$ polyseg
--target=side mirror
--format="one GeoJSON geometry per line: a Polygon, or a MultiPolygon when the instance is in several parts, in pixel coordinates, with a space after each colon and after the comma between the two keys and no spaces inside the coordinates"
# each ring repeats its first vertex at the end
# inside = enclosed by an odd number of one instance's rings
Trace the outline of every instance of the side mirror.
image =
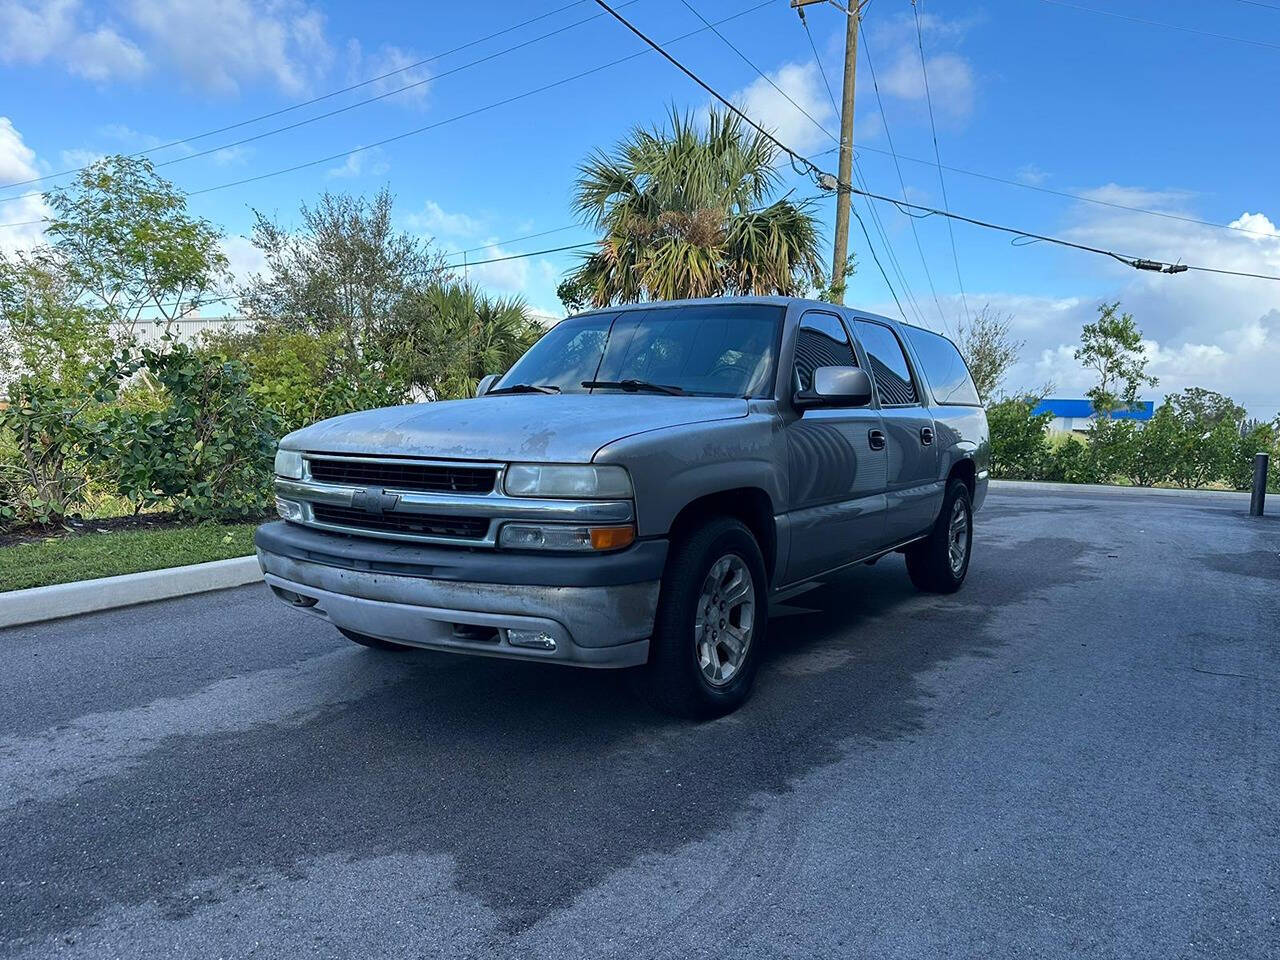
{"type": "Polygon", "coordinates": [[[496,383],[500,376],[499,374],[488,374],[481,378],[476,388],[475,396],[480,397],[486,394],[489,389],[496,383]]]}
{"type": "Polygon", "coordinates": [[[811,389],[797,392],[793,398],[793,404],[800,409],[816,407],[859,407],[868,405],[871,401],[873,391],[871,379],[864,369],[848,366],[828,366],[815,369],[813,375],[813,384],[811,389]]]}

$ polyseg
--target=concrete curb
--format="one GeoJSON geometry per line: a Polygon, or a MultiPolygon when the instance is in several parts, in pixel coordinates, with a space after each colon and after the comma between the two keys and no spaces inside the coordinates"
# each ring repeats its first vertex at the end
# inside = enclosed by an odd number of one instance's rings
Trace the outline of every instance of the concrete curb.
{"type": "Polygon", "coordinates": [[[1175,488],[1136,487],[1113,485],[1087,484],[1076,484],[1040,481],[993,480],[989,482],[992,490],[1015,490],[1056,493],[1070,493],[1082,496],[1113,496],[1118,494],[1155,497],[1174,497],[1178,498],[1244,500],[1247,505],[1248,491],[1191,490],[1175,488]]]}
{"type": "Polygon", "coordinates": [[[110,577],[0,593],[0,628],[38,622],[86,613],[239,586],[260,581],[262,577],[256,556],[242,557],[110,577]]]}

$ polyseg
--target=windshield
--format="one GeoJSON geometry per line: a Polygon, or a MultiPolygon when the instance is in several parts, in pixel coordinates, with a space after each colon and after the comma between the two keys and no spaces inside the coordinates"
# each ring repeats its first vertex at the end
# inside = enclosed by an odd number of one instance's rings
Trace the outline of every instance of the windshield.
{"type": "Polygon", "coordinates": [[[772,396],[774,369],[784,307],[761,304],[718,304],[702,306],[662,307],[593,314],[564,320],[541,338],[496,385],[495,389],[518,384],[558,387],[564,393],[619,392],[623,386],[584,388],[583,382],[621,383],[634,381],[676,388],[690,395],[757,397],[772,396]]]}

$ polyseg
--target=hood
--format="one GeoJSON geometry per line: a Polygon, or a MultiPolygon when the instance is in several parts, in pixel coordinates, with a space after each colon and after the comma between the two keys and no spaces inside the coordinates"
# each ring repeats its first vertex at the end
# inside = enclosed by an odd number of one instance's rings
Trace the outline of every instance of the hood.
{"type": "Polygon", "coordinates": [[[326,420],[289,434],[280,445],[286,449],[315,452],[360,453],[488,461],[589,462],[602,446],[626,436],[685,424],[746,417],[749,405],[744,399],[627,394],[517,394],[409,405],[358,412],[326,420]]]}

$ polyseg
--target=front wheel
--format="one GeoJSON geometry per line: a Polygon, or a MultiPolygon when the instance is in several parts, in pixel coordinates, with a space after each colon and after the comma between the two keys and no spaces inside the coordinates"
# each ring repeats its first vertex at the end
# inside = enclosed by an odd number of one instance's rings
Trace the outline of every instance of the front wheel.
{"type": "Polygon", "coordinates": [[[764,640],[767,618],[766,574],[761,550],[751,532],[738,520],[723,518],[711,521],[674,545],[662,582],[649,663],[640,672],[644,694],[663,711],[698,720],[726,714],[741,705],[750,693],[764,640]]]}
{"type": "Polygon", "coordinates": [[[913,584],[920,590],[937,593],[951,593],[957,591],[964,582],[969,564],[972,544],[973,522],[972,502],[968,488],[962,480],[953,479],[948,486],[941,512],[929,536],[905,549],[905,554],[908,573],[913,584]]]}

